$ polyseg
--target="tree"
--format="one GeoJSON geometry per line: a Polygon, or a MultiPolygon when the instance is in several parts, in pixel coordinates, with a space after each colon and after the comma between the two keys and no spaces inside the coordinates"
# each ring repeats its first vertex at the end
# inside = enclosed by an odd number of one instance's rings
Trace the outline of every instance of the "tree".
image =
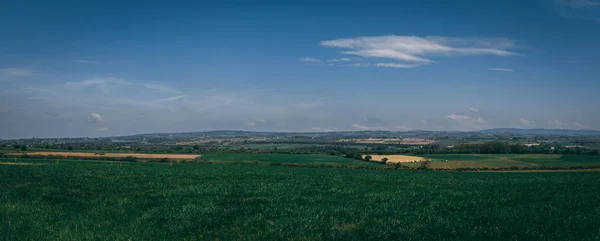
{"type": "Polygon", "coordinates": [[[370,155],[366,155],[364,158],[364,160],[369,162],[370,160],[371,162],[372,158],[370,155]]]}
{"type": "Polygon", "coordinates": [[[199,148],[199,144],[198,146],[197,144],[193,146],[193,148],[194,150],[198,150],[199,148]]]}
{"type": "Polygon", "coordinates": [[[388,160],[389,159],[385,157],[381,159],[381,162],[384,164],[386,164],[388,160]]]}
{"type": "Polygon", "coordinates": [[[73,150],[73,147],[71,146],[69,146],[68,145],[67,150],[73,150]]]}
{"type": "Polygon", "coordinates": [[[21,147],[18,145],[14,145],[13,148],[18,149],[21,147]]]}
{"type": "Polygon", "coordinates": [[[20,150],[23,151],[27,151],[27,147],[28,146],[24,145],[20,147],[20,150]]]}

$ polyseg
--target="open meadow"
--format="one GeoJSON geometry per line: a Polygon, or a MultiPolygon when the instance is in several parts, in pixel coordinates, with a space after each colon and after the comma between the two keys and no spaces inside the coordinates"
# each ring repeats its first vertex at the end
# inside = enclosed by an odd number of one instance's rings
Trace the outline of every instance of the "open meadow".
{"type": "Polygon", "coordinates": [[[379,167],[383,166],[381,164],[346,158],[339,156],[308,154],[242,154],[232,153],[230,154],[206,154],[202,155],[202,160],[211,161],[217,163],[227,163],[254,162],[260,164],[267,164],[271,165],[278,164],[288,164],[293,163],[301,165],[309,165],[314,166],[318,165],[341,166],[379,167]]]}
{"type": "MultiPolygon", "coordinates": [[[[539,168],[543,169],[552,168],[590,167],[595,167],[600,168],[600,156],[570,155],[533,154],[532,154],[436,154],[432,155],[425,155],[422,157],[428,160],[432,160],[429,167],[435,169],[477,168],[508,168],[512,167],[521,168],[539,168]]],[[[417,166],[419,163],[409,163],[406,165],[417,166]]]]}
{"type": "Polygon", "coordinates": [[[427,171],[365,170],[224,164],[220,165],[200,164],[130,163],[83,161],[62,161],[26,159],[2,159],[0,162],[13,164],[0,166],[0,231],[6,240],[73,240],[94,239],[111,240],[144,239],[179,240],[183,239],[258,240],[346,240],[350,239],[365,240],[521,240],[542,239],[565,240],[592,240],[600,238],[600,207],[600,172],[516,173],[490,173],[427,171]]]}
{"type": "Polygon", "coordinates": [[[25,154],[35,156],[44,156],[67,157],[133,157],[138,158],[159,159],[163,158],[176,159],[194,159],[200,157],[200,155],[184,154],[158,154],[136,153],[107,153],[77,152],[29,152],[25,153],[8,153],[8,155],[15,155],[17,156],[25,154]]]}

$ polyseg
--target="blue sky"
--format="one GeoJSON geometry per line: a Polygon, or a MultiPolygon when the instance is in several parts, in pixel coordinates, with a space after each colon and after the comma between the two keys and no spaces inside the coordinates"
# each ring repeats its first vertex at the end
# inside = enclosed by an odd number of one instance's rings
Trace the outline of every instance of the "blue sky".
{"type": "Polygon", "coordinates": [[[600,2],[596,0],[510,1],[241,1],[236,2],[170,1],[83,1],[11,1],[1,3],[0,11],[0,94],[0,138],[79,136],[106,136],[154,132],[176,132],[224,129],[268,131],[404,130],[475,130],[498,127],[592,129],[600,129],[599,95],[600,85],[600,2]]]}

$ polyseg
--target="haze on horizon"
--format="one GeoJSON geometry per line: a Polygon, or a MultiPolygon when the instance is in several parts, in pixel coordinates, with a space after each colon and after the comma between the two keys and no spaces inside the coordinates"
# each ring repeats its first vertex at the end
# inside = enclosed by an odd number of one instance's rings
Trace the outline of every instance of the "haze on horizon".
{"type": "Polygon", "coordinates": [[[275,131],[414,130],[477,130],[493,128],[521,128],[600,129],[599,95],[600,57],[600,2],[596,0],[482,1],[444,1],[360,2],[300,1],[210,2],[203,1],[127,2],[109,0],[80,2],[14,1],[3,3],[0,9],[0,66],[0,138],[108,136],[135,134],[219,130],[275,131]]]}

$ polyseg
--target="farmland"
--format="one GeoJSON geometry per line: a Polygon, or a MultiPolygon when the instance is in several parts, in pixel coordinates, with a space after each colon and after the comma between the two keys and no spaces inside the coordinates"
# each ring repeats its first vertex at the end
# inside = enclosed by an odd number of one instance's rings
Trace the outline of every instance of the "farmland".
{"type": "Polygon", "coordinates": [[[353,166],[376,167],[382,166],[380,164],[358,160],[340,157],[341,156],[319,155],[306,155],[300,154],[296,155],[284,154],[237,154],[206,154],[202,156],[202,160],[212,161],[219,163],[227,163],[250,162],[254,161],[258,163],[268,164],[279,163],[291,163],[311,165],[353,166]]]}
{"type": "Polygon", "coordinates": [[[512,167],[523,168],[557,168],[580,167],[600,167],[600,156],[557,155],[539,154],[436,154],[432,155],[423,155],[424,158],[432,160],[430,167],[434,169],[478,168],[508,168],[512,167]]]}
{"type": "Polygon", "coordinates": [[[112,240],[137,239],[188,239],[255,240],[292,239],[312,240],[319,239],[342,240],[348,239],[371,240],[440,240],[444,239],[465,240],[506,240],[525,239],[591,240],[598,239],[600,218],[600,172],[522,173],[488,173],[421,171],[364,170],[324,168],[294,168],[279,166],[183,164],[141,163],[126,163],[122,165],[106,162],[78,161],[62,161],[57,166],[53,160],[22,159],[17,161],[39,165],[0,165],[0,174],[3,178],[0,188],[0,231],[7,240],[107,239],[112,240]]]}
{"type": "MultiPolygon", "coordinates": [[[[200,155],[180,154],[156,154],[134,153],[101,153],[79,152],[28,152],[27,155],[40,156],[45,156],[68,157],[124,157],[147,158],[151,159],[154,158],[158,159],[158,158],[181,159],[194,159],[200,157],[200,155]]],[[[22,155],[22,153],[9,153],[9,155],[22,155]]]]}
{"type": "MultiPolygon", "coordinates": [[[[413,162],[425,160],[425,158],[417,156],[399,155],[370,155],[374,161],[380,161],[384,158],[387,158],[387,163],[394,163],[413,162]]],[[[365,155],[363,155],[363,159],[365,155]]]]}

